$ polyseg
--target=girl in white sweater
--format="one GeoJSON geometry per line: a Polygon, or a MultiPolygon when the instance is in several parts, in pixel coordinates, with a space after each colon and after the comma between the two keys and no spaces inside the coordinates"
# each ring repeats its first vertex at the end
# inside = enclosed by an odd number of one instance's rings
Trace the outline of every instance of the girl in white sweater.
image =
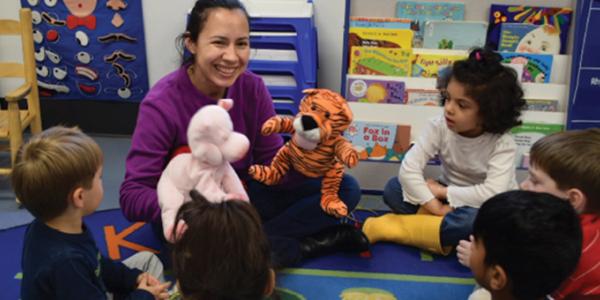
{"type": "Polygon", "coordinates": [[[444,114],[430,120],[423,133],[404,158],[398,176],[390,179],[384,190],[383,199],[393,212],[379,217],[369,218],[364,223],[363,230],[371,242],[386,241],[415,246],[436,253],[446,254],[462,239],[467,239],[472,230],[472,224],[478,209],[485,200],[498,193],[518,188],[515,177],[515,163],[516,145],[508,131],[513,127],[520,124],[519,118],[525,103],[522,90],[515,70],[501,65],[501,56],[493,51],[479,48],[472,51],[467,59],[455,62],[437,81],[444,101],[444,114]],[[442,175],[438,179],[425,178],[423,171],[428,161],[438,155],[442,165],[442,175]]]}

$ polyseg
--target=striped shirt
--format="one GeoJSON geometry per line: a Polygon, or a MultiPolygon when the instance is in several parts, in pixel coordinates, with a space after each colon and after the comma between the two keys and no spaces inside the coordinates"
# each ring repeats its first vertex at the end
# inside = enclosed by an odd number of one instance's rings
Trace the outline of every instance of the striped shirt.
{"type": "Polygon", "coordinates": [[[586,214],[580,216],[582,226],[583,236],[582,255],[574,273],[563,283],[560,289],[553,294],[554,300],[567,299],[575,299],[579,300],[590,299],[600,299],[600,215],[586,214]]]}

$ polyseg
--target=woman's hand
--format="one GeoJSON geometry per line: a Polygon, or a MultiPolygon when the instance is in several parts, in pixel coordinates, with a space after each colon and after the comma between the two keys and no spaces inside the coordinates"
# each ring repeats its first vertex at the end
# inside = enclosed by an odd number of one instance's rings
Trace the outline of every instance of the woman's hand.
{"type": "Polygon", "coordinates": [[[434,198],[422,205],[423,209],[424,208],[432,214],[434,215],[443,216],[452,211],[453,211],[453,208],[446,204],[442,203],[439,199],[435,198],[434,198]]]}
{"type": "Polygon", "coordinates": [[[426,182],[429,189],[436,199],[446,199],[447,197],[447,187],[432,179],[427,179],[426,182]]]}

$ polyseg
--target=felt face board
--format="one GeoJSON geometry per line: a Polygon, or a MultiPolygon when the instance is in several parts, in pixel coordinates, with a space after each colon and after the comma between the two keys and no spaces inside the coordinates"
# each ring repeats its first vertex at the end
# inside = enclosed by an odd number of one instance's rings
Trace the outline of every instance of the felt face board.
{"type": "Polygon", "coordinates": [[[32,9],[36,70],[41,97],[53,99],[70,99],[75,100],[88,99],[101,100],[138,101],[142,99],[148,90],[148,83],[142,5],[141,0],[21,0],[22,7],[32,9]]]}

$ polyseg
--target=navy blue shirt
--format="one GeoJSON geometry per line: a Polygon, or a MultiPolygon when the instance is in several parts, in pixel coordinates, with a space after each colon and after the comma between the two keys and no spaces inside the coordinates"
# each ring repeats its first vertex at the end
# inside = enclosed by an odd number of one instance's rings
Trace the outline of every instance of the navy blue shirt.
{"type": "Polygon", "coordinates": [[[35,219],[28,227],[25,235],[22,259],[23,278],[21,285],[21,296],[22,300],[35,299],[106,299],[106,292],[129,296],[128,299],[154,299],[151,293],[136,288],[137,277],[142,271],[135,269],[131,269],[119,262],[108,259],[102,256],[97,247],[91,233],[84,224],[82,234],[69,234],[58,231],[35,219]]]}

